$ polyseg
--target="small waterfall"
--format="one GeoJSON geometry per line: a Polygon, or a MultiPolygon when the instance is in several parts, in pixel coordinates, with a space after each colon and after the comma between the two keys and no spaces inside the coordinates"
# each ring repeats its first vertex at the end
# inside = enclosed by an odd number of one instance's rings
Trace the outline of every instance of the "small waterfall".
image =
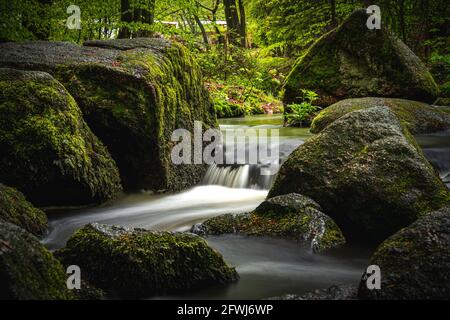
{"type": "Polygon", "coordinates": [[[233,188],[243,188],[265,190],[270,189],[274,179],[274,175],[261,175],[262,166],[258,165],[234,165],[230,166],[213,164],[208,169],[203,180],[203,185],[218,185],[233,188]]]}

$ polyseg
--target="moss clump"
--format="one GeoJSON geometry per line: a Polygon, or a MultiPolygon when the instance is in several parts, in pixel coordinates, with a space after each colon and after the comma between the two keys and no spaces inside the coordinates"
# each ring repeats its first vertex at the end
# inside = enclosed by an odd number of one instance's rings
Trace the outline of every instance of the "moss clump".
{"type": "Polygon", "coordinates": [[[61,265],[44,246],[40,243],[38,239],[23,229],[10,223],[0,222],[0,300],[61,300],[74,299],[73,294],[66,288],[66,275],[61,265]]]}
{"type": "Polygon", "coordinates": [[[383,25],[382,30],[370,30],[365,26],[368,16],[364,10],[357,10],[344,21],[342,25],[320,38],[310,49],[306,54],[298,59],[287,79],[284,87],[285,91],[285,103],[289,104],[299,102],[300,89],[313,90],[319,94],[319,100],[315,102],[321,106],[328,106],[338,101],[346,98],[372,96],[391,97],[403,97],[414,100],[432,102],[438,97],[439,89],[426,67],[412,51],[383,25]]]}
{"type": "Polygon", "coordinates": [[[312,121],[311,130],[312,133],[318,133],[331,123],[348,113],[358,110],[365,109],[377,106],[385,106],[390,108],[398,118],[403,126],[413,134],[430,133],[450,129],[450,116],[439,108],[431,106],[427,104],[419,102],[407,100],[390,98],[357,98],[353,99],[347,99],[334,104],[320,112],[318,116],[312,121]]]}
{"type": "Polygon", "coordinates": [[[47,218],[44,212],[32,206],[25,198],[22,193],[12,188],[0,184],[0,220],[2,220],[17,225],[31,233],[37,236],[41,236],[47,230],[47,218]]]}
{"type": "Polygon", "coordinates": [[[3,182],[21,190],[34,205],[80,205],[100,202],[113,198],[121,189],[117,167],[104,146],[93,134],[82,118],[81,112],[73,98],[59,82],[46,73],[21,71],[4,68],[0,70],[0,150],[0,167],[3,182]]]}
{"type": "Polygon", "coordinates": [[[345,239],[341,231],[332,219],[322,213],[319,205],[310,199],[297,194],[290,194],[269,199],[261,204],[254,212],[234,215],[230,214],[223,215],[209,219],[203,223],[193,227],[192,231],[202,235],[218,235],[230,233],[240,233],[253,236],[270,236],[279,237],[297,240],[302,243],[306,243],[313,251],[318,252],[331,248],[340,246],[345,243],[345,239]]]}
{"type": "Polygon", "coordinates": [[[77,231],[69,240],[66,247],[58,252],[58,256],[68,265],[77,263],[81,269],[86,280],[111,294],[115,294],[125,298],[146,297],[156,294],[162,294],[170,292],[178,292],[195,288],[229,283],[237,279],[237,272],[228,266],[221,255],[209,247],[205,241],[199,237],[192,234],[148,231],[141,229],[128,229],[95,224],[91,224],[77,231]]]}
{"type": "Polygon", "coordinates": [[[450,239],[448,230],[450,230],[450,206],[430,214],[396,233],[381,244],[372,256],[370,264],[379,265],[382,273],[381,282],[381,290],[368,290],[364,276],[359,288],[359,298],[364,299],[381,299],[385,300],[400,299],[414,300],[435,299],[448,299],[450,292],[450,239]]]}
{"type": "Polygon", "coordinates": [[[269,197],[296,192],[310,197],[320,204],[326,214],[333,218],[343,231],[346,239],[373,242],[381,241],[418,218],[449,203],[450,195],[445,186],[431,165],[426,159],[407,130],[403,127],[389,108],[381,106],[351,112],[330,124],[320,133],[310,139],[291,154],[278,173],[276,181],[269,193],[269,197]]]}

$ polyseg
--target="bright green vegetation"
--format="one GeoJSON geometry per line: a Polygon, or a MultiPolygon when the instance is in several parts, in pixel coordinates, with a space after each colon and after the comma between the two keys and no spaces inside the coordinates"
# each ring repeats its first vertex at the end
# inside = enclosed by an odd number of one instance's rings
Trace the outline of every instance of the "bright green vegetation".
{"type": "Polygon", "coordinates": [[[237,280],[237,272],[227,265],[220,254],[208,246],[205,240],[193,234],[148,231],[141,229],[130,230],[119,227],[91,224],[77,231],[69,240],[66,247],[58,252],[60,259],[67,265],[75,264],[79,265],[86,280],[112,294],[125,298],[147,297],[157,294],[180,292],[206,286],[223,285],[237,280]]]}
{"type": "Polygon", "coordinates": [[[301,89],[302,97],[302,102],[298,104],[295,103],[287,105],[284,111],[287,122],[289,126],[296,126],[305,127],[310,126],[312,121],[316,116],[321,107],[313,105],[314,101],[317,100],[318,96],[315,92],[307,90],[301,89]]]}
{"type": "Polygon", "coordinates": [[[199,225],[193,227],[193,232],[203,235],[218,235],[230,233],[240,233],[253,236],[267,236],[280,237],[294,240],[307,245],[315,252],[320,252],[332,248],[341,246],[345,243],[345,239],[341,231],[332,219],[322,213],[320,206],[309,198],[296,194],[288,194],[269,199],[261,204],[254,212],[234,215],[227,214],[212,218],[199,225]]]}
{"type": "Polygon", "coordinates": [[[59,82],[46,73],[40,72],[27,72],[3,68],[0,72],[0,150],[0,167],[2,182],[16,188],[25,194],[28,200],[37,205],[78,205],[102,202],[115,197],[121,189],[117,167],[104,146],[91,131],[85,122],[75,100],[59,82]]]}
{"type": "Polygon", "coordinates": [[[430,214],[401,230],[383,242],[376,250],[371,259],[371,264],[377,265],[384,271],[381,280],[381,290],[368,290],[364,278],[361,282],[359,289],[359,297],[363,299],[425,300],[446,299],[450,293],[450,283],[448,279],[448,270],[450,266],[450,250],[448,232],[450,225],[450,206],[430,214]]]}
{"type": "Polygon", "coordinates": [[[290,155],[281,168],[274,185],[269,193],[269,197],[295,192],[310,197],[320,204],[326,214],[333,218],[342,230],[347,239],[378,242],[427,213],[440,208],[450,202],[450,194],[432,167],[428,162],[409,131],[401,125],[397,118],[388,107],[379,106],[351,112],[330,124],[317,135],[311,138],[290,155]]]}
{"type": "Polygon", "coordinates": [[[74,299],[73,294],[66,288],[66,275],[59,261],[41,244],[37,238],[21,228],[10,223],[0,221],[0,299],[5,300],[67,300],[74,299]]]}
{"type": "Polygon", "coordinates": [[[41,236],[47,229],[47,218],[44,212],[32,206],[25,198],[23,194],[13,188],[7,187],[1,184],[0,185],[0,220],[14,224],[37,236],[41,236]]]}

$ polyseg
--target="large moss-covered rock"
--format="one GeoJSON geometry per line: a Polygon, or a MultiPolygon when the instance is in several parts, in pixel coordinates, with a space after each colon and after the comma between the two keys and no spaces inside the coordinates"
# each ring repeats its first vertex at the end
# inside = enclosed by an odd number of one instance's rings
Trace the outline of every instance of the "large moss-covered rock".
{"type": "Polygon", "coordinates": [[[10,223],[0,222],[0,300],[9,299],[18,300],[33,300],[74,299],[72,293],[67,289],[66,282],[66,275],[61,265],[44,246],[40,243],[38,239],[23,229],[10,223]]]}
{"type": "Polygon", "coordinates": [[[372,96],[385,97],[396,97],[432,103],[438,96],[439,90],[429,71],[416,55],[399,39],[388,30],[384,22],[380,30],[369,30],[366,25],[368,16],[364,10],[357,10],[352,14],[336,29],[326,34],[315,43],[304,56],[300,57],[294,66],[286,81],[285,88],[285,103],[291,103],[299,101],[300,89],[307,89],[315,91],[319,94],[319,100],[314,103],[323,106],[328,106],[340,100],[348,98],[372,96]]]}
{"type": "Polygon", "coordinates": [[[191,231],[197,234],[204,235],[218,235],[232,233],[239,233],[256,236],[272,236],[293,239],[305,244],[315,252],[319,252],[331,248],[340,246],[345,243],[345,239],[340,229],[332,219],[321,212],[321,207],[312,200],[299,194],[288,194],[269,199],[265,201],[251,213],[239,214],[226,214],[209,219],[202,223],[194,226],[191,231]]]}
{"type": "Polygon", "coordinates": [[[81,112],[72,96],[68,93],[64,86],[46,72],[22,71],[6,68],[0,68],[0,169],[2,182],[18,189],[35,205],[80,205],[100,202],[113,198],[121,190],[120,179],[116,165],[103,145],[91,131],[83,119],[81,112]]]}
{"type": "Polygon", "coordinates": [[[89,126],[108,148],[119,168],[124,187],[128,190],[146,189],[157,190],[173,190],[185,188],[200,181],[206,168],[201,165],[173,165],[170,156],[170,152],[175,143],[171,142],[171,134],[175,129],[183,128],[193,132],[194,120],[202,121],[205,128],[217,125],[214,110],[208,93],[203,84],[200,68],[186,48],[179,44],[162,39],[135,39],[87,42],[85,46],[78,46],[70,43],[52,42],[6,43],[0,44],[0,65],[47,71],[64,84],[78,103],[89,126]]]}
{"type": "Polygon", "coordinates": [[[450,201],[450,194],[431,165],[426,159],[408,130],[403,127],[389,108],[380,106],[351,112],[332,123],[319,134],[311,138],[292,153],[280,169],[273,187],[269,193],[269,197],[296,192],[310,197],[320,204],[326,214],[333,218],[343,231],[346,238],[370,241],[381,241],[426,213],[441,207],[450,201]]]}
{"type": "Polygon", "coordinates": [[[381,290],[368,290],[364,275],[359,288],[359,297],[363,299],[440,299],[448,300],[450,293],[450,206],[430,214],[396,233],[381,244],[371,258],[371,264],[378,265],[381,271],[381,290]]]}
{"type": "Polygon", "coordinates": [[[140,229],[133,229],[95,224],[90,224],[79,230],[69,239],[67,246],[59,251],[58,255],[66,265],[78,264],[83,272],[84,279],[112,294],[127,298],[134,297],[146,297],[152,295],[187,290],[200,287],[224,284],[237,280],[237,274],[235,270],[227,265],[220,254],[208,246],[202,238],[192,234],[184,233],[157,232],[140,229]]]}
{"type": "Polygon", "coordinates": [[[321,111],[311,124],[311,133],[318,133],[331,123],[348,113],[357,110],[369,108],[377,106],[385,106],[390,108],[395,114],[403,125],[413,134],[418,134],[442,131],[450,129],[450,115],[439,108],[431,106],[427,104],[419,102],[407,100],[390,98],[357,98],[353,99],[348,99],[340,101],[321,111]]]}
{"type": "Polygon", "coordinates": [[[23,194],[13,188],[7,187],[0,183],[0,221],[10,222],[23,228],[34,235],[41,236],[46,231],[47,225],[47,218],[44,212],[36,208],[26,200],[23,194]]]}

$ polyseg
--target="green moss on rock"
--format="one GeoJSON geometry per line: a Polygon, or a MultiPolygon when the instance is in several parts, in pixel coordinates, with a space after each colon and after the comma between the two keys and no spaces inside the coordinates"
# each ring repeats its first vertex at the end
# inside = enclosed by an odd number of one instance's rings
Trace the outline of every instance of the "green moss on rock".
{"type": "Polygon", "coordinates": [[[161,39],[145,38],[87,42],[85,46],[54,42],[10,43],[0,44],[0,65],[47,71],[62,82],[73,96],[82,110],[84,118],[92,130],[109,149],[119,168],[124,187],[128,190],[150,189],[155,191],[182,189],[200,182],[206,168],[202,165],[173,165],[170,157],[170,153],[175,143],[171,141],[171,134],[176,129],[182,128],[193,132],[194,120],[203,122],[205,129],[216,126],[216,117],[212,102],[207,91],[204,87],[200,68],[188,50],[180,44],[161,39]]]}
{"type": "Polygon", "coordinates": [[[389,108],[381,106],[351,112],[330,124],[319,134],[311,138],[291,154],[278,173],[275,183],[269,193],[269,197],[295,192],[308,196],[320,204],[326,214],[333,218],[343,231],[346,238],[352,240],[381,241],[425,214],[441,207],[450,201],[450,194],[432,166],[426,159],[407,129],[403,127],[389,108]]]}
{"type": "Polygon", "coordinates": [[[202,223],[194,226],[190,231],[202,235],[219,235],[233,233],[240,233],[252,236],[268,236],[279,237],[297,240],[301,243],[306,243],[313,251],[318,252],[331,248],[340,246],[345,243],[345,239],[341,231],[332,219],[322,213],[319,205],[310,199],[298,194],[289,194],[272,198],[265,201],[253,212],[242,214],[227,214],[209,219],[202,223]]]}
{"type": "Polygon", "coordinates": [[[328,106],[340,100],[348,98],[372,96],[387,97],[399,97],[432,103],[437,97],[439,90],[429,71],[416,55],[400,40],[383,25],[381,30],[370,30],[365,26],[368,16],[364,10],[357,10],[344,21],[339,27],[323,36],[312,46],[306,54],[298,59],[287,79],[284,87],[285,91],[285,104],[299,102],[300,89],[307,89],[315,91],[319,94],[319,99],[314,103],[322,106],[328,106]]]}
{"type": "Polygon", "coordinates": [[[431,106],[427,104],[419,102],[401,99],[387,98],[356,98],[354,99],[348,99],[340,101],[324,109],[312,122],[311,129],[311,133],[318,133],[331,123],[340,118],[344,115],[353,111],[358,110],[365,109],[377,106],[385,106],[390,108],[398,118],[403,126],[409,130],[413,134],[418,134],[442,131],[450,129],[450,115],[440,108],[431,106]]]}
{"type": "Polygon", "coordinates": [[[21,190],[33,204],[45,206],[52,205],[77,205],[101,202],[113,198],[121,189],[117,167],[106,149],[91,131],[84,121],[81,112],[73,98],[60,83],[47,73],[0,68],[0,150],[0,168],[3,182],[21,190]]]}
{"type": "Polygon", "coordinates": [[[118,227],[95,224],[91,224],[77,231],[69,240],[66,247],[59,251],[58,255],[66,265],[75,264],[79,265],[86,280],[111,294],[126,298],[147,297],[151,295],[182,291],[201,287],[226,284],[236,280],[238,275],[235,270],[227,265],[220,254],[208,246],[205,240],[195,235],[186,233],[157,232],[140,229],[129,229],[118,227]]]}
{"type": "Polygon", "coordinates": [[[59,261],[55,259],[49,251],[41,244],[37,238],[23,229],[10,223],[0,222],[0,299],[15,300],[69,300],[74,298],[73,294],[66,288],[66,275],[59,261]]]}
{"type": "Polygon", "coordinates": [[[381,244],[372,257],[370,263],[379,266],[381,271],[381,290],[368,290],[364,275],[361,282],[358,295],[362,299],[381,299],[385,300],[402,299],[411,300],[440,299],[447,300],[450,294],[450,214],[450,206],[430,214],[396,233],[381,244]]]}
{"type": "Polygon", "coordinates": [[[37,236],[43,235],[47,228],[47,218],[44,212],[36,208],[26,200],[22,193],[13,188],[7,187],[0,183],[0,221],[2,220],[17,225],[31,233],[37,236]]]}

